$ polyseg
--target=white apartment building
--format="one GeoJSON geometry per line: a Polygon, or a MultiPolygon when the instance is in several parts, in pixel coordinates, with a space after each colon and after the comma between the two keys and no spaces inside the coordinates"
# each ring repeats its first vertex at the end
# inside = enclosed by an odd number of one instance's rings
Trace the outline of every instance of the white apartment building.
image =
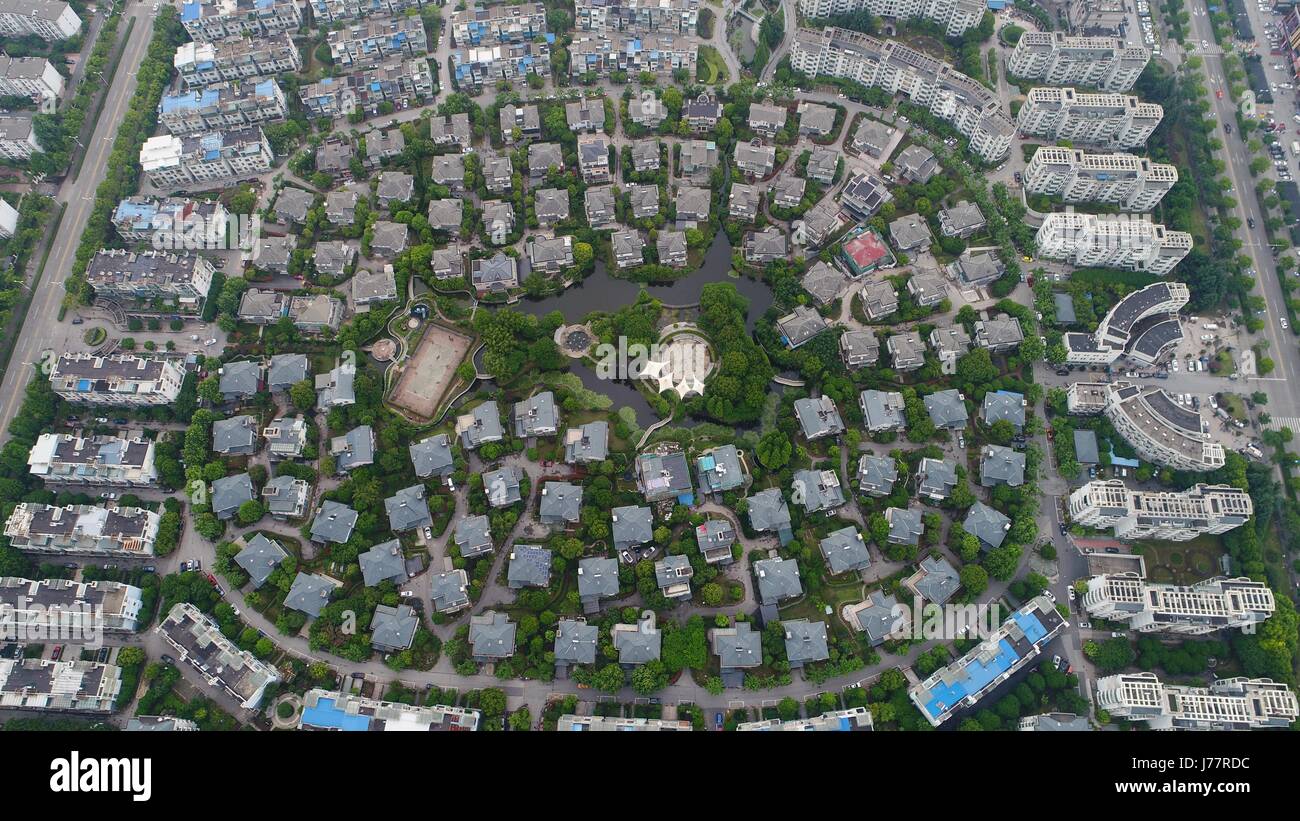
{"type": "Polygon", "coordinates": [[[1211,440],[1209,425],[1203,421],[1199,412],[1175,402],[1163,389],[1119,382],[1105,384],[1107,398],[1103,412],[1121,436],[1125,438],[1144,460],[1177,470],[1205,472],[1217,469],[1225,464],[1225,451],[1222,445],[1211,440]]]}
{"type": "Polygon", "coordinates": [[[355,722],[366,721],[366,730],[372,732],[452,731],[471,732],[478,729],[481,714],[476,710],[443,705],[418,706],[369,698],[348,692],[335,692],[315,687],[303,696],[303,710],[300,714],[298,729],[332,731],[338,730],[337,717],[348,716],[355,722]]]}
{"type": "Polygon", "coordinates": [[[1082,92],[1072,87],[1037,87],[1030,91],[1018,114],[1017,123],[1020,132],[1053,141],[1068,140],[1074,145],[1113,149],[1129,149],[1142,147],[1163,118],[1163,106],[1142,101],[1135,96],[1123,94],[1082,92]]]}
{"type": "Polygon", "coordinates": [[[1218,680],[1208,687],[1165,686],[1152,672],[1102,677],[1096,683],[1095,701],[1098,708],[1107,710],[1112,717],[1146,722],[1152,730],[1242,730],[1289,727],[1300,712],[1296,696],[1287,685],[1264,678],[1256,679],[1239,678],[1218,680]]]}
{"type": "Polygon", "coordinates": [[[1008,72],[1016,78],[1042,81],[1047,84],[1059,86],[1078,85],[1097,88],[1114,93],[1122,93],[1131,90],[1150,58],[1150,52],[1146,48],[1126,46],[1121,39],[1109,37],[1077,37],[1058,32],[1027,32],[1021,37],[1007,63],[1008,72]]]}
{"type": "Polygon", "coordinates": [[[167,300],[186,312],[198,312],[208,296],[216,269],[206,257],[190,253],[177,254],[158,251],[136,252],[118,249],[104,249],[97,252],[88,265],[84,278],[97,295],[126,300],[167,300]]]}
{"type": "Polygon", "coordinates": [[[161,98],[159,106],[159,121],[171,134],[179,136],[213,130],[223,130],[284,121],[288,115],[288,105],[282,90],[273,78],[258,81],[222,83],[180,93],[166,95],[161,98]]]}
{"type": "Polygon", "coordinates": [[[428,52],[427,36],[421,18],[405,16],[393,17],[371,17],[328,33],[327,39],[333,61],[337,66],[370,65],[389,55],[404,57],[418,57],[428,52]]]}
{"type": "Polygon", "coordinates": [[[1192,236],[1186,232],[1168,229],[1164,225],[1151,222],[1148,217],[1105,216],[1070,212],[1057,212],[1047,215],[1037,232],[1035,239],[1039,255],[1045,258],[1065,261],[1079,267],[1107,267],[1146,272],[1156,276],[1166,276],[1191,251],[1193,243],[1192,236]]]}
{"type": "Polygon", "coordinates": [[[281,679],[275,668],[257,659],[250,653],[240,649],[222,634],[216,623],[188,602],[179,602],[173,606],[156,630],[179,655],[178,663],[188,662],[211,686],[221,689],[247,709],[257,709],[267,688],[281,679]]]}
{"type": "Polygon", "coordinates": [[[105,508],[86,505],[59,507],[34,503],[19,503],[6,521],[4,533],[11,541],[12,546],[21,551],[48,555],[124,557],[153,557],[160,519],[159,514],[145,509],[124,507],[105,508]]]}
{"type": "Polygon", "coordinates": [[[261,38],[277,34],[295,32],[301,27],[302,13],[296,0],[185,0],[181,8],[181,23],[195,41],[208,42],[241,37],[261,38]]]}
{"type": "Polygon", "coordinates": [[[692,36],[696,35],[700,0],[575,0],[575,27],[582,30],[608,33],[621,31],[646,34],[678,34],[692,36]]]}
{"type": "Polygon", "coordinates": [[[274,159],[272,149],[260,126],[231,131],[211,131],[182,137],[170,135],[152,137],[143,144],[140,155],[142,169],[155,187],[162,189],[193,185],[205,186],[209,183],[258,175],[271,169],[274,159]]]}
{"type": "Polygon", "coordinates": [[[0,623],[9,620],[32,629],[47,630],[51,640],[58,641],[66,630],[72,636],[88,638],[100,629],[113,632],[135,632],[143,603],[141,588],[114,581],[77,582],[65,579],[32,580],[14,577],[2,577],[0,581],[0,623]]]}
{"type": "Polygon", "coordinates": [[[372,116],[378,114],[380,103],[388,102],[399,108],[402,103],[412,108],[433,95],[433,79],[428,60],[421,58],[407,59],[391,57],[369,67],[340,76],[325,77],[314,83],[300,85],[299,90],[300,97],[309,114],[314,117],[341,117],[359,109],[372,116]]]}
{"type": "Polygon", "coordinates": [[[219,201],[199,201],[183,198],[163,198],[147,196],[135,196],[121,200],[114,211],[112,222],[119,236],[128,243],[152,243],[157,238],[166,244],[162,247],[187,249],[196,246],[203,248],[218,249],[226,247],[228,227],[238,229],[237,222],[228,222],[231,216],[219,201]]]}
{"type": "Polygon", "coordinates": [[[113,711],[116,698],[121,688],[121,669],[114,665],[83,661],[28,659],[0,659],[0,709],[20,709],[59,712],[94,713],[109,713],[113,711]]]}
{"type": "MultiPolygon", "coordinates": [[[[506,43],[530,42],[546,34],[546,10],[540,3],[521,3],[517,5],[493,5],[485,8],[477,4],[451,13],[449,27],[455,47],[464,47],[506,43]]],[[[582,18],[583,2],[578,2],[579,23],[582,18]]],[[[609,6],[603,2],[600,7],[603,12],[609,6]]]]}
{"type": "Polygon", "coordinates": [[[1016,125],[1003,110],[1001,102],[992,91],[946,64],[894,40],[887,41],[856,32],[832,27],[822,30],[801,28],[795,35],[790,54],[793,69],[812,75],[822,74],[850,79],[870,87],[878,87],[890,93],[907,95],[913,103],[926,107],[937,117],[950,123],[969,140],[971,151],[988,163],[999,161],[1009,153],[1016,125]]]}
{"type": "Polygon", "coordinates": [[[37,139],[31,112],[17,112],[0,115],[0,156],[18,162],[24,162],[30,159],[33,154],[44,150],[37,139]]]}
{"type": "Polygon", "coordinates": [[[69,4],[55,0],[0,0],[0,34],[18,37],[33,35],[50,42],[68,39],[80,31],[82,21],[69,4]]]}
{"type": "Polygon", "coordinates": [[[100,436],[91,438],[65,434],[44,433],[40,436],[29,453],[28,462],[30,473],[41,478],[46,484],[67,484],[101,486],[151,487],[157,485],[158,477],[154,461],[154,441],[140,438],[128,439],[120,437],[100,436]]]}
{"type": "Polygon", "coordinates": [[[919,18],[935,22],[944,28],[947,37],[959,37],[966,31],[979,25],[987,8],[984,0],[799,0],[799,10],[806,17],[823,17],[860,11],[866,11],[875,16],[901,20],[919,18]]]}
{"type": "Polygon", "coordinates": [[[12,58],[0,53],[0,95],[28,97],[34,100],[56,100],[64,89],[64,79],[49,61],[43,58],[33,57],[12,58]]]}
{"type": "Polygon", "coordinates": [[[1112,529],[1116,538],[1186,541],[1203,534],[1221,534],[1244,524],[1253,515],[1253,501],[1246,491],[1231,486],[1198,484],[1182,492],[1131,490],[1119,479],[1091,481],[1072,492],[1069,498],[1069,512],[1073,522],[1097,529],[1112,529]]]}
{"type": "Polygon", "coordinates": [[[425,0],[309,0],[315,21],[318,25],[363,17],[372,14],[403,14],[409,9],[419,9],[425,0]]]}
{"type": "Polygon", "coordinates": [[[1153,208],[1178,181],[1177,169],[1174,165],[1158,163],[1126,153],[1090,154],[1081,150],[1049,146],[1038,148],[1024,171],[1024,189],[1032,194],[1060,197],[1066,203],[1096,202],[1117,204],[1124,210],[1145,212],[1153,208]]]}
{"type": "Polygon", "coordinates": [[[271,76],[282,73],[293,73],[302,69],[301,53],[286,34],[256,39],[234,39],[211,43],[190,42],[178,47],[173,58],[173,64],[188,90],[218,82],[271,76]]]}
{"type": "Polygon", "coordinates": [[[1082,598],[1082,605],[1092,617],[1126,622],[1133,631],[1202,635],[1225,629],[1236,629],[1253,632],[1255,626],[1271,616],[1276,607],[1273,593],[1266,584],[1246,578],[1211,578],[1189,586],[1151,583],[1135,573],[1100,575],[1088,579],[1088,589],[1082,598]]]}
{"type": "Polygon", "coordinates": [[[174,402],[180,392],[185,376],[185,369],[179,359],[167,359],[121,353],[105,357],[83,352],[75,353],[67,352],[58,358],[51,369],[50,380],[53,391],[68,402],[88,405],[121,406],[165,405],[174,402]]]}
{"type": "Polygon", "coordinates": [[[1177,313],[1190,302],[1190,290],[1183,282],[1158,282],[1128,294],[1113,306],[1093,333],[1071,332],[1065,334],[1063,339],[1067,352],[1067,362],[1074,364],[1110,364],[1123,356],[1144,367],[1153,364],[1183,338],[1177,313]]]}

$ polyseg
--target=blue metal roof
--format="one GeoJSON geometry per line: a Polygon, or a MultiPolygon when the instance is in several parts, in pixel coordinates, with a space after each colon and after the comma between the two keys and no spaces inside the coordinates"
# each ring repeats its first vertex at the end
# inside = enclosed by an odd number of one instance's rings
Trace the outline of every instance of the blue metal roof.
{"type": "Polygon", "coordinates": [[[188,22],[199,19],[201,15],[201,7],[198,0],[191,0],[191,2],[187,2],[183,4],[181,18],[183,22],[188,22]]]}
{"type": "Polygon", "coordinates": [[[344,731],[365,731],[369,729],[370,719],[362,715],[350,715],[337,707],[335,701],[330,698],[320,698],[317,702],[316,706],[305,709],[302,715],[302,723],[311,726],[338,729],[344,731]]]}

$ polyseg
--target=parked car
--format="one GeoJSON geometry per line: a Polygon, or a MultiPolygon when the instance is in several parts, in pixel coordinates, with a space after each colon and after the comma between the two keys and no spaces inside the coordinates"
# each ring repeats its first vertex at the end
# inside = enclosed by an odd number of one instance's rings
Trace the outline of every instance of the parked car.
{"type": "Polygon", "coordinates": [[[1053,665],[1059,669],[1062,663],[1062,658],[1058,655],[1054,655],[1052,661],[1053,665]]]}
{"type": "Polygon", "coordinates": [[[715,730],[719,731],[723,730],[724,725],[722,712],[715,712],[715,730]]]}
{"type": "Polygon", "coordinates": [[[169,655],[165,654],[161,654],[160,658],[164,663],[171,664],[175,664],[175,659],[169,655]]]}

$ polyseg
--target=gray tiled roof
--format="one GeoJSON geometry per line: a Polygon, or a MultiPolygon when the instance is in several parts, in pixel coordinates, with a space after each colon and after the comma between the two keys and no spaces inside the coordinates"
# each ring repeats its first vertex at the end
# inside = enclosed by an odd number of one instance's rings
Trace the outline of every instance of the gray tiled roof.
{"type": "Polygon", "coordinates": [[[754,563],[754,570],[757,577],[760,602],[764,604],[775,604],[784,599],[799,596],[803,593],[797,562],[792,559],[777,559],[762,559],[754,563]]]}
{"type": "Polygon", "coordinates": [[[597,626],[571,619],[561,619],[557,624],[554,652],[556,661],[574,664],[591,664],[595,662],[598,644],[599,630],[597,626]]]}
{"type": "Polygon", "coordinates": [[[760,633],[753,630],[749,622],[738,622],[734,628],[717,628],[711,631],[712,645],[713,652],[719,657],[720,666],[723,670],[752,668],[762,664],[763,656],[760,633]]]}
{"type": "Polygon", "coordinates": [[[482,475],[485,494],[490,505],[494,507],[502,507],[521,501],[521,479],[516,469],[509,464],[499,469],[482,475]]]}
{"type": "Polygon", "coordinates": [[[617,596],[619,589],[619,568],[617,559],[592,557],[581,559],[578,564],[578,586],[580,597],[586,599],[617,596]]]}
{"type": "Polygon", "coordinates": [[[411,646],[420,620],[414,609],[404,603],[393,607],[380,604],[376,608],[371,620],[371,640],[372,646],[383,651],[403,651],[411,646]]]}
{"type": "Polygon", "coordinates": [[[372,428],[368,425],[360,425],[341,436],[332,438],[330,450],[335,459],[337,472],[346,472],[355,468],[374,463],[374,436],[372,428]]]}
{"type": "Polygon", "coordinates": [[[884,642],[893,632],[896,619],[894,609],[899,603],[896,597],[881,590],[876,590],[871,592],[863,604],[868,605],[857,610],[855,616],[859,628],[866,633],[871,646],[876,646],[884,642]]]}
{"type": "Polygon", "coordinates": [[[491,552],[493,548],[490,526],[490,520],[484,515],[463,517],[456,526],[454,538],[456,544],[460,549],[462,557],[470,557],[491,552]]]}
{"type": "Polygon", "coordinates": [[[627,625],[619,625],[622,629],[615,628],[612,635],[614,647],[619,651],[619,664],[636,665],[659,659],[661,651],[662,633],[656,626],[652,612],[648,617],[643,617],[633,629],[626,629],[627,625]]]}
{"type": "Polygon", "coordinates": [[[308,378],[309,367],[306,355],[302,354],[279,354],[271,357],[267,375],[267,384],[269,389],[280,391],[286,390],[296,383],[308,378]]]}
{"type": "Polygon", "coordinates": [[[832,510],[844,504],[845,499],[839,478],[834,470],[801,470],[794,473],[792,481],[792,499],[797,504],[802,503],[807,513],[832,510]]]}
{"type": "Polygon", "coordinates": [[[434,199],[429,202],[428,211],[428,220],[432,229],[453,232],[459,232],[462,223],[463,213],[463,206],[462,201],[455,199],[434,199]]]}
{"type": "Polygon", "coordinates": [[[486,659],[503,659],[513,654],[515,647],[516,625],[510,622],[506,614],[488,610],[471,618],[468,638],[474,657],[486,659]]]}
{"type": "Polygon", "coordinates": [[[543,485],[539,499],[538,512],[539,520],[545,524],[575,523],[579,520],[584,489],[580,486],[565,482],[548,482],[543,485]]]}
{"type": "Polygon", "coordinates": [[[746,478],[740,462],[739,452],[734,445],[728,444],[713,449],[697,458],[697,471],[702,491],[708,493],[724,492],[742,487],[746,478]]]}
{"type": "Polygon", "coordinates": [[[515,436],[522,438],[541,435],[554,435],[557,430],[559,422],[554,396],[551,391],[542,391],[516,403],[513,409],[515,436]]]}
{"type": "Polygon", "coordinates": [[[469,604],[468,587],[469,583],[466,571],[459,569],[439,574],[435,574],[430,577],[430,597],[436,612],[446,612],[460,608],[469,604]]]}
{"type": "Polygon", "coordinates": [[[1026,465],[1026,458],[1024,453],[996,445],[985,445],[982,451],[981,462],[981,485],[988,487],[1001,484],[1017,487],[1023,484],[1026,465]]]}
{"type": "Polygon", "coordinates": [[[805,436],[810,440],[824,436],[832,436],[845,432],[844,424],[832,399],[828,396],[823,396],[799,399],[794,402],[794,411],[805,436]]]}
{"type": "Polygon", "coordinates": [[[991,424],[1001,419],[1007,420],[1019,429],[1025,425],[1026,407],[1024,395],[1016,392],[1006,391],[990,391],[985,394],[982,410],[983,421],[987,424],[991,424]]]}
{"type": "Polygon", "coordinates": [[[248,415],[239,415],[227,419],[217,420],[212,423],[213,452],[224,454],[252,454],[256,448],[257,427],[255,418],[248,415]]]}
{"type": "Polygon", "coordinates": [[[368,586],[375,586],[386,579],[398,584],[405,582],[408,576],[403,551],[399,540],[394,539],[375,545],[358,556],[358,562],[362,571],[364,583],[368,586]]]}
{"type": "Polygon", "coordinates": [[[832,303],[843,294],[848,285],[848,280],[841,271],[833,266],[822,261],[818,260],[804,274],[801,285],[820,305],[828,305],[832,303]]]}
{"type": "Polygon", "coordinates": [[[954,389],[948,389],[924,396],[924,404],[931,419],[938,428],[959,429],[966,427],[968,416],[963,396],[954,389]]]}
{"type": "Polygon", "coordinates": [[[262,372],[262,364],[258,362],[241,360],[225,363],[220,370],[219,390],[227,399],[236,397],[243,398],[250,397],[258,393],[260,387],[262,372]]]}
{"type": "Polygon", "coordinates": [[[898,392],[889,392],[870,389],[862,391],[859,397],[859,404],[863,412],[865,426],[868,431],[903,429],[906,423],[904,411],[905,405],[903,395],[898,392]]]}
{"type": "Polygon", "coordinates": [[[950,494],[957,482],[956,466],[945,460],[926,458],[922,459],[918,469],[919,482],[918,487],[918,493],[922,495],[945,498],[950,494]]]}
{"type": "Polygon", "coordinates": [[[636,464],[637,474],[645,496],[648,501],[656,501],[671,498],[691,492],[693,488],[685,455],[679,451],[665,454],[649,453],[638,456],[636,464]]]}
{"type": "Polygon", "coordinates": [[[454,467],[454,459],[450,444],[450,437],[446,434],[438,434],[410,445],[409,450],[416,476],[422,478],[450,473],[454,467]]]}
{"type": "Polygon", "coordinates": [[[904,509],[891,507],[886,510],[885,517],[889,526],[888,541],[895,544],[918,545],[924,529],[922,518],[922,511],[918,508],[912,508],[904,509]]]}
{"type": "Polygon", "coordinates": [[[481,443],[501,440],[504,434],[501,426],[499,409],[495,401],[488,401],[482,403],[457,419],[456,428],[466,449],[476,449],[481,443]]]}
{"type": "Polygon", "coordinates": [[[672,586],[686,582],[689,586],[689,580],[693,575],[693,569],[687,556],[683,555],[668,555],[655,563],[654,567],[657,583],[660,589],[664,590],[672,586]]]}
{"type": "Polygon", "coordinates": [[[801,666],[805,663],[819,661],[829,658],[826,626],[824,622],[811,622],[805,619],[781,621],[785,637],[785,643],[788,662],[793,666],[801,666]]]}
{"type": "Polygon", "coordinates": [[[616,551],[650,542],[653,538],[653,529],[652,512],[649,507],[635,506],[615,507],[611,512],[612,516],[612,538],[616,551]]]}
{"type": "Polygon", "coordinates": [[[870,564],[870,552],[862,535],[855,527],[849,526],[831,532],[824,538],[820,540],[820,547],[831,573],[835,574],[864,569],[870,564]]]}
{"type": "Polygon", "coordinates": [[[791,521],[789,509],[779,489],[769,488],[748,497],[748,511],[751,525],[755,531],[763,532],[768,531],[789,532],[791,521]]]}
{"type": "Polygon", "coordinates": [[[963,523],[964,530],[978,537],[982,545],[990,549],[999,547],[1004,540],[1011,523],[1009,518],[980,501],[976,501],[970,509],[966,518],[963,523]]]}
{"type": "Polygon", "coordinates": [[[318,617],[329,601],[330,596],[335,589],[334,583],[325,577],[300,571],[295,578],[284,601],[284,607],[302,612],[314,618],[318,617]]]}
{"type": "Polygon", "coordinates": [[[550,166],[562,170],[564,165],[561,147],[558,143],[534,143],[529,146],[528,155],[528,167],[532,176],[544,176],[550,166]]]}
{"type": "Polygon", "coordinates": [[[924,573],[923,578],[916,580],[912,585],[916,592],[926,601],[938,604],[946,602],[960,587],[959,573],[944,556],[931,555],[920,561],[920,573],[924,573]]]}
{"type": "Polygon", "coordinates": [[[565,433],[565,461],[569,463],[586,463],[602,461],[608,457],[608,422],[604,420],[597,420],[583,424],[579,427],[570,427],[565,433]]]}
{"type": "Polygon", "coordinates": [[[563,220],[568,218],[570,214],[570,204],[568,192],[560,189],[541,189],[535,192],[535,212],[538,220],[544,224],[563,220]]]}
{"type": "Polygon", "coordinates": [[[275,568],[289,556],[279,543],[259,533],[246,540],[245,548],[234,557],[235,563],[248,574],[255,588],[261,587],[275,568]]]}
{"type": "Polygon", "coordinates": [[[211,510],[218,518],[227,519],[234,515],[240,505],[255,498],[254,488],[249,474],[245,472],[237,475],[222,478],[212,482],[211,493],[211,510]]]}
{"type": "Polygon", "coordinates": [[[326,541],[338,543],[347,542],[358,519],[358,513],[347,505],[327,499],[322,504],[312,524],[311,537],[313,541],[326,541]]]}
{"type": "Polygon", "coordinates": [[[883,457],[870,454],[865,454],[860,457],[857,472],[860,490],[870,495],[879,497],[889,495],[897,478],[897,462],[891,457],[883,457]]]}
{"type": "Polygon", "coordinates": [[[427,503],[424,484],[417,484],[398,490],[393,496],[385,498],[385,507],[391,530],[395,532],[402,532],[433,524],[427,503]]]}
{"type": "Polygon", "coordinates": [[[510,588],[516,589],[528,586],[539,587],[546,587],[550,584],[552,554],[550,550],[536,545],[514,544],[510,555],[507,579],[510,588]]]}

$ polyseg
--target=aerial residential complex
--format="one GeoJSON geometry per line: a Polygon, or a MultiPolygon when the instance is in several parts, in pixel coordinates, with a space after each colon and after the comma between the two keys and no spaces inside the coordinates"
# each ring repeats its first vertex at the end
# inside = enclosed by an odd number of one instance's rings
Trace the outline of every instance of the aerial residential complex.
{"type": "Polygon", "coordinates": [[[1167,275],[1192,250],[1193,240],[1190,233],[1169,229],[1144,217],[1106,216],[1073,212],[1055,212],[1047,215],[1036,233],[1036,242],[1040,256],[1050,259],[1063,260],[1076,267],[1110,267],[1150,273],[1157,276],[1167,275]]]}
{"type": "Polygon", "coordinates": [[[276,670],[238,647],[222,634],[215,622],[188,602],[176,603],[155,630],[179,654],[178,663],[187,663],[197,671],[209,685],[218,688],[248,709],[257,709],[267,688],[281,679],[276,670]]]}
{"type": "MultiPolygon", "coordinates": [[[[156,251],[134,252],[118,249],[99,251],[92,259],[86,271],[86,279],[97,295],[121,299],[170,300],[177,308],[190,312],[200,311],[207,297],[216,271],[208,258],[189,253],[178,254],[156,251]]],[[[220,224],[224,232],[225,222],[220,224]]]]}
{"type": "Polygon", "coordinates": [[[89,714],[109,714],[113,709],[122,684],[121,669],[117,666],[87,661],[0,658],[0,709],[18,709],[89,714]]]}
{"type": "Polygon", "coordinates": [[[297,31],[303,20],[299,4],[293,0],[184,0],[181,7],[181,22],[194,40],[208,42],[245,36],[256,38],[297,31]]]}
{"type": "Polygon", "coordinates": [[[150,487],[156,484],[158,477],[154,462],[155,444],[151,439],[103,436],[87,437],[71,434],[42,433],[32,448],[28,460],[30,472],[51,484],[141,487],[150,487]]]}
{"type": "Polygon", "coordinates": [[[1053,86],[1086,86],[1112,93],[1123,93],[1131,90],[1152,55],[1146,48],[1126,46],[1119,38],[1071,36],[1061,32],[1027,32],[1021,36],[1007,62],[1007,69],[1013,77],[1029,80],[1038,80],[1053,86]]]}
{"type": "Polygon", "coordinates": [[[701,0],[575,0],[576,26],[579,30],[603,32],[622,31],[638,33],[695,35],[701,0]]]}
{"type": "Polygon", "coordinates": [[[242,39],[224,40],[217,43],[189,42],[178,47],[173,58],[173,63],[186,89],[193,89],[219,82],[267,77],[286,72],[294,72],[303,68],[300,52],[287,35],[281,35],[254,40],[242,39]]]}
{"type": "Polygon", "coordinates": [[[1075,88],[1038,87],[1030,90],[1017,116],[1017,127],[1022,133],[1050,140],[1069,140],[1073,145],[1115,149],[1132,149],[1142,147],[1163,118],[1163,107],[1155,103],[1143,102],[1135,96],[1123,94],[1083,92],[1075,88]]]}
{"type": "Polygon", "coordinates": [[[1133,573],[1096,576],[1089,579],[1081,602],[1091,617],[1126,622],[1130,629],[1139,631],[1199,635],[1225,630],[1252,631],[1271,615],[1276,607],[1273,593],[1266,584],[1246,578],[1213,578],[1187,586],[1152,583],[1133,573]]]}
{"type": "Polygon", "coordinates": [[[39,554],[57,554],[87,556],[152,556],[157,537],[160,517],[156,512],[138,508],[116,506],[108,508],[86,505],[59,507],[28,502],[17,505],[6,522],[4,532],[14,547],[39,554]]]}
{"type": "Polygon", "coordinates": [[[970,141],[970,150],[986,162],[997,162],[1009,153],[1016,125],[1003,110],[996,96],[989,89],[946,64],[894,40],[882,40],[860,33],[833,27],[822,30],[803,28],[796,33],[790,52],[792,68],[813,76],[821,74],[850,79],[870,87],[879,87],[892,94],[904,94],[917,104],[929,108],[934,115],[949,122],[970,141]]]}
{"type": "Polygon", "coordinates": [[[1183,339],[1177,313],[1190,302],[1191,293],[1187,285],[1179,282],[1157,282],[1127,294],[1111,308],[1093,333],[1070,332],[1063,335],[1068,362],[1074,364],[1111,364],[1122,356],[1141,366],[1153,365],[1173,346],[1183,339]]]}
{"type": "Polygon", "coordinates": [[[1153,672],[1105,676],[1096,681],[1096,701],[1098,708],[1107,710],[1112,717],[1145,722],[1150,729],[1237,730],[1272,728],[1285,729],[1295,721],[1300,713],[1296,696],[1287,685],[1266,679],[1235,678],[1218,680],[1208,687],[1166,686],[1153,672]]]}
{"type": "Polygon", "coordinates": [[[1220,534],[1244,524],[1254,513],[1253,501],[1246,491],[1231,486],[1199,484],[1183,492],[1131,490],[1120,479],[1091,481],[1069,494],[1070,520],[1088,527],[1113,530],[1116,537],[1123,539],[1156,539],[1172,541],[1187,541],[1203,534],[1220,534]]]}
{"type": "Polygon", "coordinates": [[[126,354],[99,356],[87,353],[65,353],[55,361],[49,377],[53,390],[67,401],[80,404],[113,406],[170,404],[178,396],[185,378],[185,372],[178,360],[126,354]]]}
{"type": "Polygon", "coordinates": [[[183,136],[155,136],[145,141],[140,153],[141,168],[156,188],[165,189],[191,185],[202,186],[265,172],[271,168],[274,157],[271,147],[260,127],[253,127],[228,131],[213,131],[183,136]]]}
{"type": "Polygon", "coordinates": [[[1066,393],[1070,413],[1102,413],[1109,419],[1119,434],[1134,447],[1140,457],[1156,464],[1174,469],[1202,472],[1214,470],[1224,465],[1226,458],[1223,445],[1213,440],[1199,412],[1176,402],[1162,389],[1150,386],[1140,386],[1121,381],[1110,383],[1072,383],[1066,393]]]}
{"type": "Polygon", "coordinates": [[[1089,154],[1080,150],[1045,146],[1038,149],[1023,174],[1026,192],[1061,198],[1065,203],[1098,202],[1119,205],[1123,210],[1144,212],[1151,210],[1178,181],[1178,171],[1173,165],[1157,163],[1128,154],[1089,154]]]}
{"type": "Polygon", "coordinates": [[[57,0],[0,0],[0,34],[18,37],[33,35],[41,39],[52,42],[68,39],[81,31],[82,20],[68,3],[57,0]]]}
{"type": "Polygon", "coordinates": [[[43,58],[31,57],[13,58],[0,53],[0,96],[23,96],[38,100],[55,100],[62,94],[64,87],[64,79],[49,61],[43,58]]]}
{"type": "Polygon", "coordinates": [[[143,604],[142,591],[138,587],[111,581],[77,582],[65,579],[46,579],[37,581],[13,577],[2,577],[0,581],[0,610],[9,618],[16,618],[32,629],[47,629],[52,638],[59,638],[59,631],[66,631],[87,639],[99,630],[116,633],[136,631],[143,604]]]}
{"type": "Polygon", "coordinates": [[[180,136],[207,131],[238,128],[282,121],[289,115],[288,105],[282,90],[273,78],[254,82],[235,82],[215,84],[190,91],[163,96],[159,108],[159,121],[171,134],[180,136]]]}
{"type": "Polygon", "coordinates": [[[959,37],[967,30],[979,25],[988,6],[980,0],[799,0],[798,6],[801,13],[808,17],[823,17],[860,11],[866,11],[875,16],[891,18],[901,21],[916,18],[934,22],[944,28],[945,35],[949,37],[959,37]]]}

